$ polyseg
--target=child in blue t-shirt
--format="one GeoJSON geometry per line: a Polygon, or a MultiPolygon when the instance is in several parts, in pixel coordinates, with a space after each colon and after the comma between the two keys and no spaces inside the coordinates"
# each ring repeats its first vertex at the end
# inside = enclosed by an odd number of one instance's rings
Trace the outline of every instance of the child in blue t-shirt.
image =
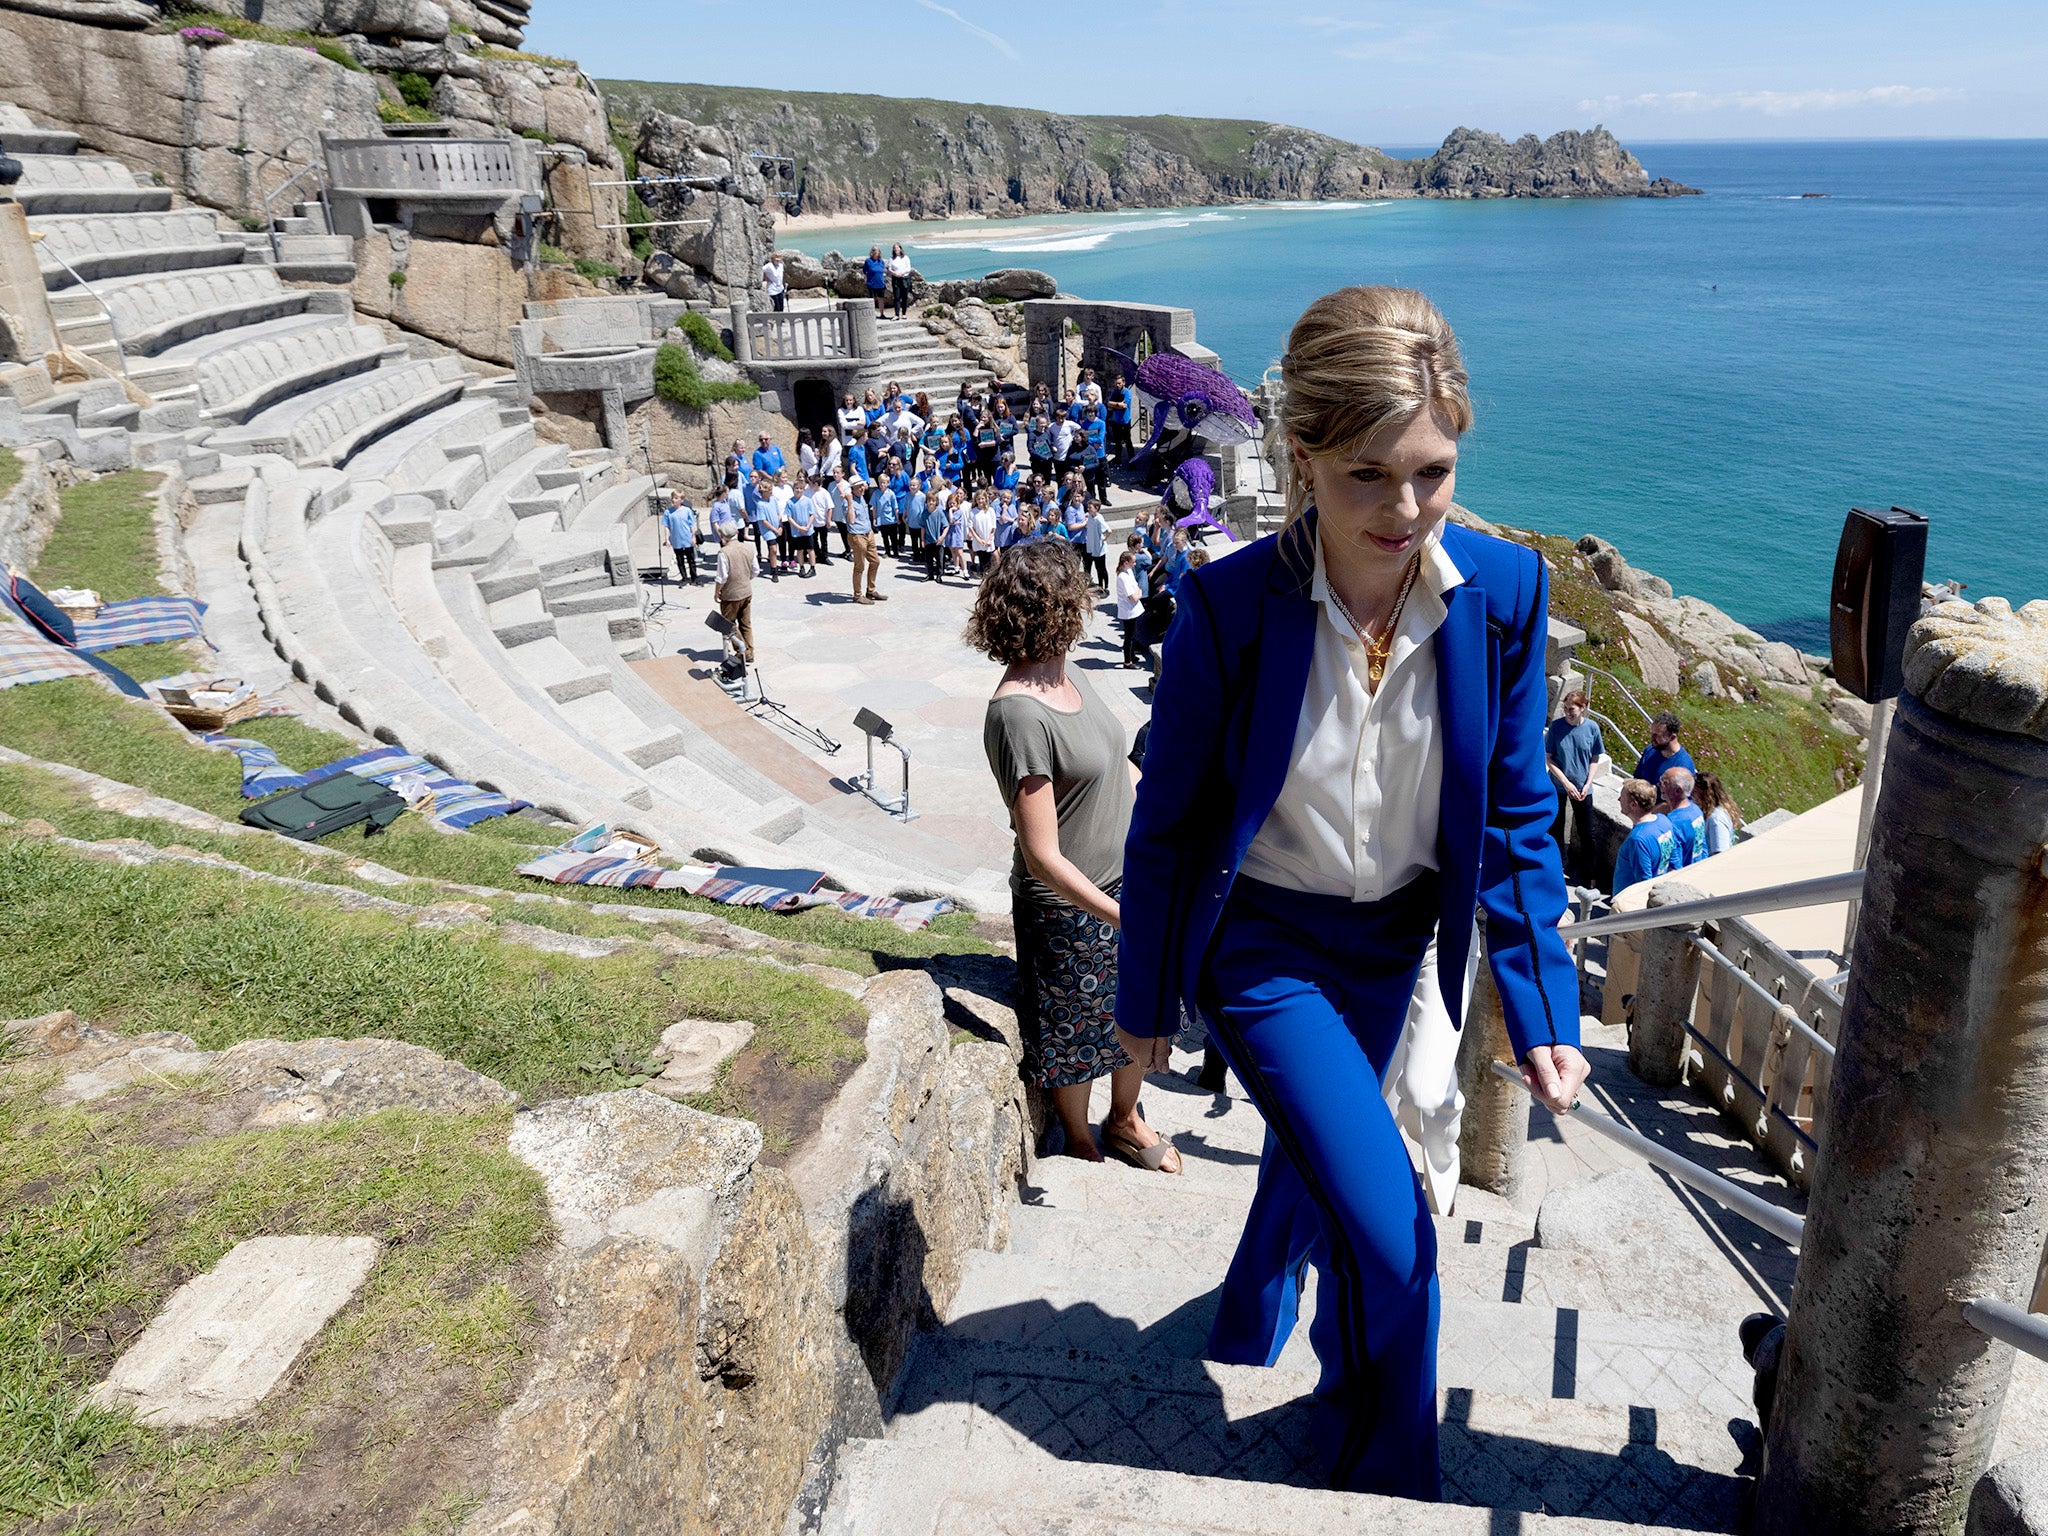
{"type": "Polygon", "coordinates": [[[1676,837],[1668,819],[1656,811],[1656,791],[1642,780],[1631,780],[1621,788],[1620,810],[1634,823],[1617,856],[1609,892],[1619,892],[1629,886],[1667,874],[1677,867],[1678,853],[1676,837]]]}

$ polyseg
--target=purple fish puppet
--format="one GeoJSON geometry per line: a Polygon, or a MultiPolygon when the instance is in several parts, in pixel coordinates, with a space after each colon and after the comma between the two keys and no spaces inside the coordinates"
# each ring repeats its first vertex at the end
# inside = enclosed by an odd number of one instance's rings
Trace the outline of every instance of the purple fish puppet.
{"type": "Polygon", "coordinates": [[[1210,510],[1215,481],[1214,472],[1206,458],[1197,456],[1184,461],[1175,468],[1162,496],[1162,504],[1175,514],[1177,528],[1214,528],[1232,542],[1236,540],[1227,527],[1215,519],[1210,510]]]}
{"type": "Polygon", "coordinates": [[[1153,418],[1152,434],[1133,457],[1133,466],[1163,478],[1181,461],[1198,455],[1205,445],[1227,445],[1248,441],[1259,435],[1260,425],[1250,398],[1229,378],[1217,369],[1174,354],[1156,352],[1140,361],[1112,349],[1109,354],[1132,387],[1145,398],[1153,418]]]}

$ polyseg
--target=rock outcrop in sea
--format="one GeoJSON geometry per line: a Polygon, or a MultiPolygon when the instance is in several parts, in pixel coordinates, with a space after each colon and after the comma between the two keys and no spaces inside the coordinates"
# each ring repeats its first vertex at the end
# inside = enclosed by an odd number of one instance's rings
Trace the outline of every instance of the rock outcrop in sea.
{"type": "Polygon", "coordinates": [[[813,214],[908,212],[912,217],[1002,216],[1217,204],[1253,200],[1338,200],[1399,197],[1669,196],[1695,191],[1663,177],[1653,182],[1641,164],[1604,127],[1508,141],[1496,135],[1461,127],[1429,158],[1403,161],[1374,148],[1293,126],[1237,120],[1084,116],[948,102],[683,84],[598,81],[614,119],[661,126],[663,136],[715,126],[736,156],[787,156],[792,175],[768,190],[792,193],[795,211],[813,214]]]}

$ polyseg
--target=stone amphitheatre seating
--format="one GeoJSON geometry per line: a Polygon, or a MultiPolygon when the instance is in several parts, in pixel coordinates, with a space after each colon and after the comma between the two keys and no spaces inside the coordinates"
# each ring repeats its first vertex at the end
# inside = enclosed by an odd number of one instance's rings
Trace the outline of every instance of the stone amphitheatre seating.
{"type": "Polygon", "coordinates": [[[54,291],[68,287],[77,277],[88,281],[137,273],[238,264],[242,258],[241,248],[222,239],[215,215],[205,210],[190,209],[167,212],[41,215],[33,226],[45,238],[36,248],[47,286],[54,291]]]}
{"type": "Polygon", "coordinates": [[[275,685],[286,667],[361,729],[574,822],[606,820],[647,830],[675,854],[824,868],[843,886],[886,893],[956,892],[980,907],[1003,902],[1002,890],[964,885],[956,852],[865,807],[808,801],[666,701],[631,665],[652,654],[627,529],[646,516],[656,481],[629,475],[616,455],[539,442],[513,376],[481,377],[462,359],[357,322],[345,288],[283,285],[263,246],[106,158],[77,156],[68,135],[43,134],[21,185],[32,228],[44,235],[43,279],[65,344],[126,373],[153,403],[132,403],[118,378],[62,390],[0,373],[0,442],[37,442],[95,468],[181,463],[195,509],[181,535],[221,664],[275,685]]]}
{"type": "Polygon", "coordinates": [[[65,344],[113,363],[116,330],[121,350],[132,356],[149,356],[177,343],[255,323],[305,313],[314,306],[315,294],[284,287],[274,270],[258,266],[223,267],[138,275],[93,284],[93,295],[53,293],[50,306],[65,344]]]}

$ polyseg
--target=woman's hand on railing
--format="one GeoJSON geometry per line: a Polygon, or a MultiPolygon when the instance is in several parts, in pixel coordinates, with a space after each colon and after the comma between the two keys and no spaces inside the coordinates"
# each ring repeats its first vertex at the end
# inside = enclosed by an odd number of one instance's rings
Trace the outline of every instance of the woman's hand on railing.
{"type": "Polygon", "coordinates": [[[1576,1107],[1580,1090],[1590,1075],[1590,1065],[1577,1047],[1566,1045],[1537,1046],[1525,1056],[1520,1065],[1522,1081],[1536,1099],[1557,1114],[1567,1113],[1576,1107]]]}

